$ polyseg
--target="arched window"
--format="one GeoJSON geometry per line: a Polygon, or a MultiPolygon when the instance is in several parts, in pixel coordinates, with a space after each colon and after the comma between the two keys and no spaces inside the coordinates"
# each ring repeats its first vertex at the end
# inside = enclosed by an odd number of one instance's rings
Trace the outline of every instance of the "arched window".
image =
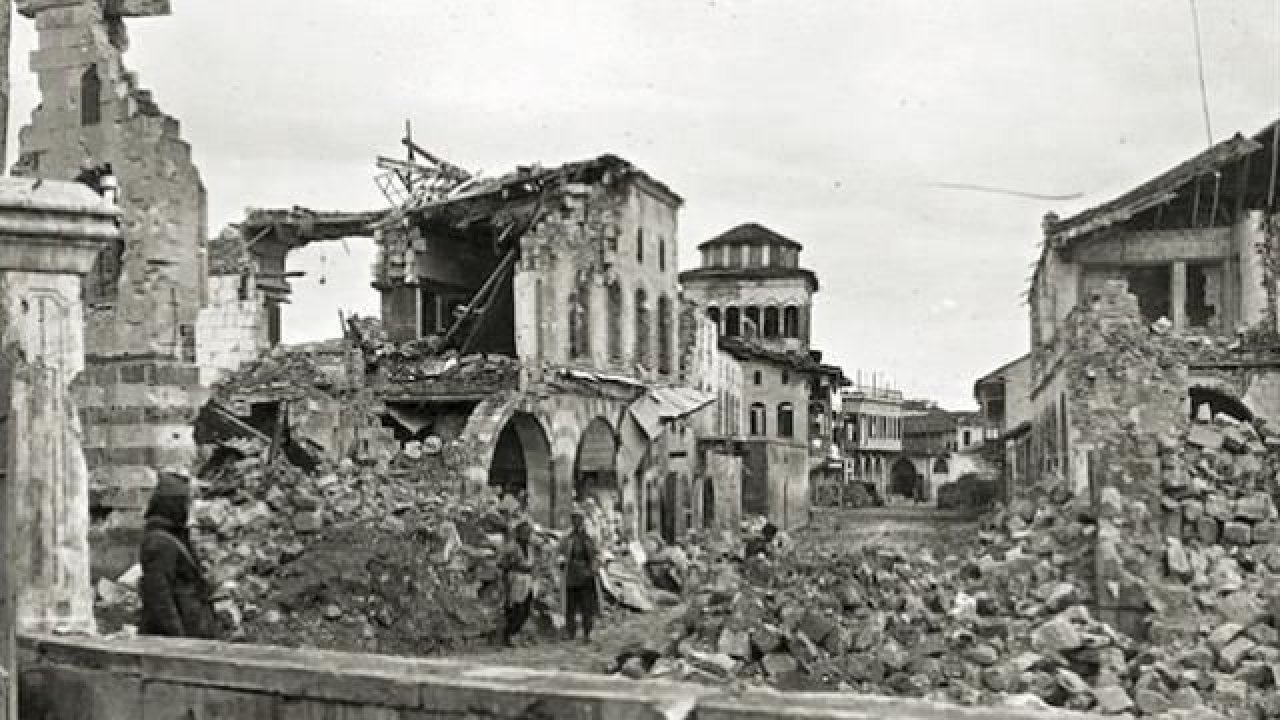
{"type": "Polygon", "coordinates": [[[737,337],[741,335],[741,313],[739,308],[735,307],[728,307],[725,312],[725,328],[724,335],[731,337],[737,337]]]}
{"type": "Polygon", "coordinates": [[[665,263],[666,255],[665,238],[660,236],[659,238],[658,253],[658,263],[660,271],[665,271],[666,261],[665,263]]]}
{"type": "Polygon", "coordinates": [[[643,265],[644,261],[644,232],[643,228],[637,228],[636,259],[638,264],[643,265]]]}
{"type": "Polygon", "coordinates": [[[707,316],[717,327],[718,334],[721,323],[721,313],[719,308],[715,307],[709,307],[707,310],[707,316]]]}
{"type": "Polygon", "coordinates": [[[758,370],[753,372],[753,384],[758,386],[762,384],[762,372],[758,370]]]}
{"type": "Polygon", "coordinates": [[[787,306],[783,312],[783,336],[787,338],[799,338],[799,309],[795,306],[787,306]]]}
{"type": "Polygon", "coordinates": [[[96,65],[90,65],[84,72],[81,78],[80,95],[82,126],[91,126],[99,124],[101,117],[101,93],[102,85],[96,65]]]}
{"type": "Polygon", "coordinates": [[[777,432],[779,437],[786,438],[791,438],[794,434],[794,416],[792,404],[787,402],[779,404],[777,411],[777,432]]]}
{"type": "Polygon", "coordinates": [[[651,339],[652,331],[650,325],[650,313],[647,303],[647,297],[643,288],[638,288],[635,293],[635,337],[634,362],[650,368],[651,339]]]}
{"type": "Polygon", "coordinates": [[[777,307],[771,306],[765,308],[763,312],[763,320],[762,335],[767,338],[777,338],[779,335],[779,311],[777,307]]]}
{"type": "Polygon", "coordinates": [[[750,422],[749,427],[751,436],[762,436],[766,434],[767,427],[766,420],[766,409],[763,403],[752,403],[750,410],[750,422]]]}
{"type": "Polygon", "coordinates": [[[790,379],[788,371],[784,370],[781,373],[781,385],[788,385],[790,379]]]}
{"type": "Polygon", "coordinates": [[[743,334],[754,337],[759,336],[761,329],[761,316],[759,307],[752,306],[745,309],[743,314],[746,322],[750,323],[750,331],[744,330],[743,334]]]}
{"type": "Polygon", "coordinates": [[[658,314],[658,369],[661,374],[670,374],[672,369],[672,333],[671,300],[664,294],[659,297],[657,310],[658,314]]]}
{"type": "Polygon", "coordinates": [[[608,286],[608,351],[609,359],[613,362],[621,362],[623,358],[621,321],[623,316],[623,308],[622,291],[620,285],[615,281],[608,286]]]}

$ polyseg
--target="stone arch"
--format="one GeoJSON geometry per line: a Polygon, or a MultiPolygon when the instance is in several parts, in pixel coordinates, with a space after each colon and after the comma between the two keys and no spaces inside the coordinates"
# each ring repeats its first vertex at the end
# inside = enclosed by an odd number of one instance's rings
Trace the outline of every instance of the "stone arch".
{"type": "Polygon", "coordinates": [[[621,510],[622,499],[617,474],[617,443],[612,425],[604,418],[598,416],[591,419],[583,429],[578,441],[574,459],[573,490],[575,501],[584,501],[590,496],[603,508],[621,510]]]}
{"type": "Polygon", "coordinates": [[[890,474],[889,493],[909,498],[916,498],[920,487],[921,479],[912,463],[905,457],[899,457],[892,464],[890,474]]]}
{"type": "Polygon", "coordinates": [[[503,492],[524,497],[535,522],[550,526],[555,502],[551,463],[551,449],[549,440],[540,422],[532,415],[522,412],[513,412],[494,443],[489,465],[487,485],[503,492]]]}
{"type": "Polygon", "coordinates": [[[1208,405],[1212,416],[1222,413],[1242,422],[1251,422],[1254,418],[1254,414],[1248,406],[1226,387],[1222,386],[1210,386],[1206,384],[1198,384],[1189,388],[1188,395],[1190,402],[1190,419],[1195,420],[1200,409],[1203,405],[1208,405]]]}

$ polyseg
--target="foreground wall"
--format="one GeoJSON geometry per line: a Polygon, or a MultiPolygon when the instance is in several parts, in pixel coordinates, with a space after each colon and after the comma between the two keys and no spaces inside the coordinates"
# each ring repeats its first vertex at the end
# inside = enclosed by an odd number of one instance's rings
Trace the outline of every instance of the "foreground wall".
{"type": "Polygon", "coordinates": [[[24,639],[20,715],[23,720],[90,720],[208,718],[391,720],[497,719],[594,720],[657,720],[664,718],[695,720],[774,720],[807,718],[814,720],[1044,720],[1093,717],[1073,713],[985,708],[967,710],[917,701],[828,694],[731,693],[712,687],[475,665],[461,663],[203,642],[153,639],[115,640],[32,637],[24,639]]]}

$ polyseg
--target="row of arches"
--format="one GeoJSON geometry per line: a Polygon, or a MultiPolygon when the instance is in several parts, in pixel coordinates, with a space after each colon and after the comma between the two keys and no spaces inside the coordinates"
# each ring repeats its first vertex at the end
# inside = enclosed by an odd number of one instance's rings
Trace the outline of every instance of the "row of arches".
{"type": "Polygon", "coordinates": [[[731,337],[762,337],[768,339],[791,338],[801,338],[802,309],[795,305],[780,306],[748,306],[744,307],[728,306],[723,308],[712,306],[707,309],[707,317],[717,325],[720,335],[731,337]]]}
{"type": "MultiPolygon", "coordinates": [[[[514,412],[498,434],[488,471],[487,484],[502,494],[522,499],[535,521],[553,527],[573,503],[592,499],[602,509],[616,513],[629,523],[627,507],[628,483],[617,473],[618,445],[612,426],[604,417],[593,418],[582,431],[577,441],[573,464],[571,496],[561,497],[552,470],[552,447],[542,423],[530,413],[514,412]]],[[[694,480],[687,475],[671,473],[646,490],[644,498],[630,498],[646,503],[640,526],[651,532],[659,532],[670,542],[687,529],[714,526],[716,518],[715,488],[709,478],[694,480]]]]}

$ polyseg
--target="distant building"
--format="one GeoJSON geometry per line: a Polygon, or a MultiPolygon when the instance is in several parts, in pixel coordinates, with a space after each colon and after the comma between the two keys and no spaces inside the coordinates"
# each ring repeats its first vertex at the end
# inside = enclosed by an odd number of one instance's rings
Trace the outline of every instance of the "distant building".
{"type": "Polygon", "coordinates": [[[1031,383],[1031,356],[1027,354],[1000,367],[978,380],[974,387],[974,396],[981,408],[982,420],[986,434],[986,442],[998,448],[993,454],[999,459],[999,471],[1003,486],[1001,494],[1007,499],[1019,487],[1025,486],[1031,450],[1030,435],[1032,412],[1030,399],[1031,383]]]}
{"type": "Polygon", "coordinates": [[[859,483],[874,489],[880,497],[885,497],[889,490],[890,479],[895,463],[902,457],[903,445],[904,415],[903,411],[904,397],[902,391],[869,385],[854,384],[841,390],[841,418],[842,434],[840,445],[844,457],[845,483],[859,483]]]}
{"type": "Polygon", "coordinates": [[[807,523],[811,498],[811,472],[823,473],[831,446],[811,447],[815,409],[820,417],[816,427],[825,438],[830,431],[830,387],[841,378],[838,368],[823,365],[810,349],[812,296],[819,288],[815,273],[799,266],[800,244],[760,225],[742,224],[700,245],[702,266],[679,274],[684,296],[701,306],[720,337],[720,348],[736,358],[742,370],[743,433],[742,512],[765,515],[783,527],[795,527],[807,523]]]}

